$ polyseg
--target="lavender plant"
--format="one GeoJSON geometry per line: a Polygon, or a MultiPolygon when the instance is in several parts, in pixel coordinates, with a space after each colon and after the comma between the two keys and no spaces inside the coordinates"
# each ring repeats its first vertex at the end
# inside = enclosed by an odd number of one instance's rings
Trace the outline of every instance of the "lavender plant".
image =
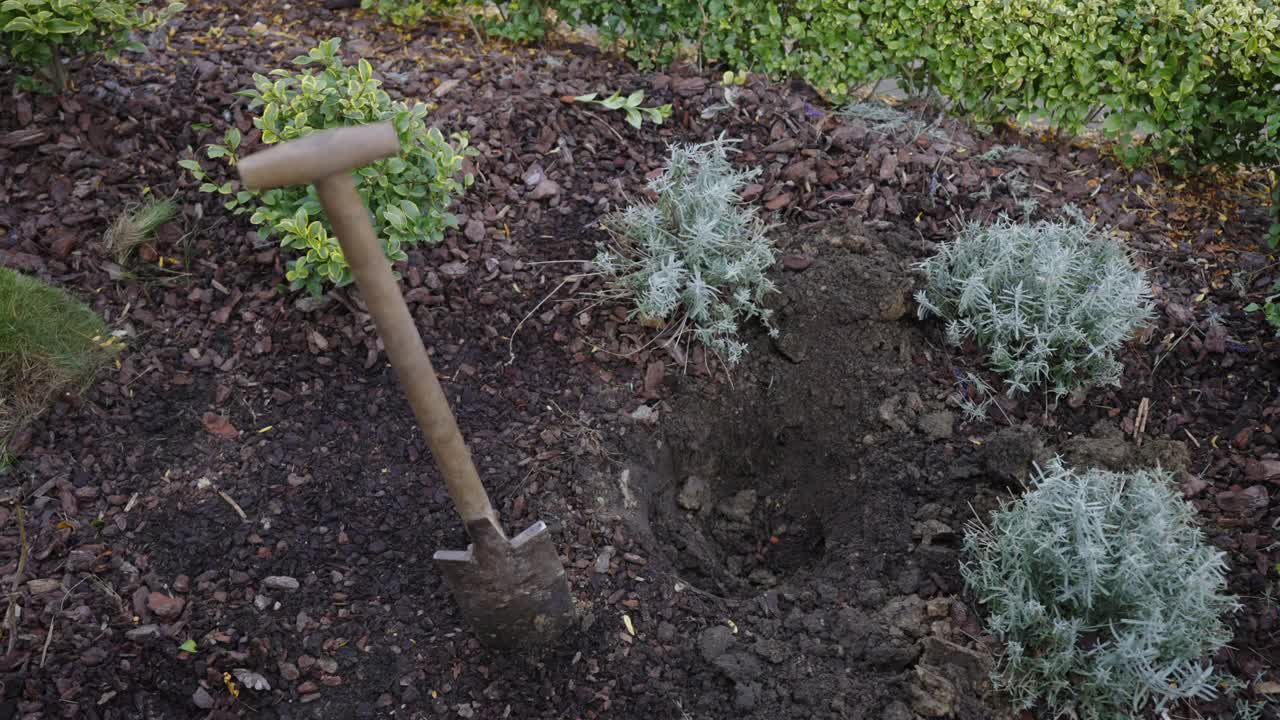
{"type": "Polygon", "coordinates": [[[634,301],[632,316],[673,328],[677,337],[687,332],[717,354],[730,366],[737,364],[747,347],[737,336],[741,323],[754,317],[768,325],[771,312],[761,305],[765,297],[776,289],[764,272],[774,263],[775,253],[766,235],[767,226],[752,207],[742,204],[738,193],[760,171],[735,169],[728,158],[733,142],[723,137],[703,144],[673,146],[664,173],[650,181],[647,188],[657,195],[657,203],[636,205],[605,219],[604,223],[614,242],[601,247],[593,263],[611,280],[616,294],[634,301]]]}
{"type": "Polygon", "coordinates": [[[1010,392],[1026,392],[1043,384],[1058,397],[1080,387],[1118,385],[1122,369],[1114,353],[1152,313],[1150,284],[1121,244],[1072,212],[1063,220],[1021,223],[1002,218],[990,226],[973,223],[966,225],[955,240],[943,245],[939,253],[918,265],[928,280],[925,288],[916,294],[921,318],[933,313],[947,321],[947,339],[957,345],[970,337],[988,348],[991,365],[1002,374],[1010,392]]]}
{"type": "Polygon", "coordinates": [[[1206,545],[1194,523],[1195,511],[1173,491],[1170,475],[1158,470],[1118,473],[1097,470],[1071,471],[1055,460],[1033,482],[1033,489],[995,514],[990,525],[972,524],[964,542],[968,560],[960,569],[967,584],[989,611],[988,629],[1008,646],[992,681],[1025,709],[1041,700],[1053,717],[1107,720],[1135,717],[1152,703],[1158,711],[1177,699],[1213,697],[1212,666],[1203,661],[1232,638],[1221,617],[1239,607],[1233,598],[1224,594],[1226,565],[1223,554],[1206,545]]]}

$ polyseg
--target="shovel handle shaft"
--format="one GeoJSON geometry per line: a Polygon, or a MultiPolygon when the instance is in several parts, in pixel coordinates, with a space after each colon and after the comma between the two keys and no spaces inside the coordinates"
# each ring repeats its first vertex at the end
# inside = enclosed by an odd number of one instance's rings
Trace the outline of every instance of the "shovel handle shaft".
{"type": "Polygon", "coordinates": [[[314,181],[320,201],[335,231],[345,258],[374,321],[392,365],[407,395],[423,434],[464,522],[488,520],[501,532],[496,516],[427,354],[424,345],[379,241],[376,237],[366,209],[357,191],[353,175],[349,172],[340,172],[314,181]]]}

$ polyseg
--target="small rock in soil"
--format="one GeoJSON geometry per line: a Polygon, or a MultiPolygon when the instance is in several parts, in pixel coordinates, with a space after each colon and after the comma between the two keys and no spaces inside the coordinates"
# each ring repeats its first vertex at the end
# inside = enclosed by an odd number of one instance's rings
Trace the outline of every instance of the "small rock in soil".
{"type": "Polygon", "coordinates": [[[640,405],[627,416],[634,422],[649,425],[656,424],[660,418],[660,414],[648,405],[640,405]]]}
{"type": "Polygon", "coordinates": [[[314,313],[330,305],[333,301],[333,297],[328,294],[318,296],[311,296],[309,295],[298,298],[294,303],[295,308],[304,313],[314,313]]]}
{"type": "Polygon", "coordinates": [[[954,418],[953,413],[944,410],[923,415],[917,421],[917,426],[932,440],[943,440],[951,437],[954,418]]]}
{"type": "Polygon", "coordinates": [[[782,257],[781,261],[784,268],[791,271],[800,272],[805,270],[811,266],[813,262],[811,258],[795,255],[787,255],[782,257]]]}
{"type": "Polygon", "coordinates": [[[913,536],[919,538],[920,544],[925,546],[933,544],[935,540],[944,544],[954,540],[956,536],[954,530],[944,522],[933,519],[917,523],[913,529],[913,536]]]}
{"type": "Polygon", "coordinates": [[[1251,460],[1246,464],[1245,471],[1245,478],[1251,482],[1274,481],[1280,479],[1280,460],[1251,460]]]}
{"type": "Polygon", "coordinates": [[[1196,497],[1208,486],[1208,482],[1199,476],[1186,474],[1185,478],[1180,484],[1180,488],[1185,499],[1190,499],[1196,497]]]}
{"type": "Polygon", "coordinates": [[[988,438],[983,450],[983,462],[987,471],[1002,481],[1009,482],[1023,483],[1028,480],[1033,465],[1037,463],[1043,464],[1047,457],[1043,441],[1038,432],[1028,426],[1005,428],[995,433],[988,438]]]}
{"type": "MultiPolygon", "coordinates": [[[[910,431],[910,427],[900,416],[900,411],[902,411],[902,398],[896,395],[885,399],[879,406],[878,411],[879,417],[884,424],[897,431],[905,433],[910,431]]],[[[910,414],[909,407],[906,412],[910,414]]]]}
{"type": "Polygon", "coordinates": [[[263,581],[264,586],[271,589],[288,591],[297,590],[300,586],[299,581],[293,577],[287,576],[268,576],[263,581]]]}
{"type": "Polygon", "coordinates": [[[540,181],[528,195],[528,199],[537,201],[553,197],[559,194],[560,188],[558,184],[548,179],[540,181]]]}
{"type": "Polygon", "coordinates": [[[68,554],[67,561],[67,569],[74,571],[87,571],[92,567],[96,559],[93,553],[80,550],[73,550],[68,554]]]}
{"type": "Polygon", "coordinates": [[[99,665],[107,658],[108,654],[107,650],[99,646],[91,646],[81,653],[80,659],[83,664],[90,667],[99,665]]]}
{"type": "Polygon", "coordinates": [[[182,597],[171,596],[158,592],[153,592],[148,595],[147,602],[147,607],[159,617],[167,620],[180,616],[185,606],[185,601],[182,597]]]}
{"type": "Polygon", "coordinates": [[[699,651],[704,660],[711,662],[725,653],[737,642],[728,626],[718,625],[706,629],[700,633],[697,642],[699,651]]]}
{"type": "Polygon", "coordinates": [[[942,717],[954,715],[957,692],[954,685],[935,668],[924,665],[917,665],[915,669],[917,681],[910,686],[911,700],[911,707],[918,714],[927,717],[942,717]]]}
{"type": "Polygon", "coordinates": [[[144,624],[126,631],[125,635],[127,639],[134,641],[138,641],[143,639],[160,637],[160,627],[156,624],[144,624]]]}
{"type": "Polygon", "coordinates": [[[761,568],[757,568],[749,573],[748,580],[754,584],[766,587],[772,587],[777,585],[778,581],[775,575],[767,569],[761,568]]]}
{"type": "Polygon", "coordinates": [[[1214,499],[1218,506],[1225,512],[1240,514],[1245,514],[1266,508],[1269,500],[1267,489],[1259,484],[1240,491],[1225,491],[1217,494],[1214,499]]]}
{"type": "Polygon", "coordinates": [[[755,489],[746,489],[737,493],[730,499],[721,503],[717,508],[722,515],[728,519],[745,524],[750,524],[751,514],[757,502],[757,495],[755,489]]]}
{"type": "Polygon", "coordinates": [[[949,616],[952,603],[952,599],[948,597],[937,597],[929,600],[926,605],[926,613],[929,618],[944,618],[949,616]]]}
{"type": "Polygon", "coordinates": [[[676,627],[671,623],[663,621],[658,625],[657,635],[659,642],[670,642],[675,638],[676,632],[676,627]]]}
{"type": "Polygon", "coordinates": [[[440,273],[448,277],[454,278],[458,278],[466,275],[468,271],[467,264],[457,261],[454,261],[443,264],[439,268],[440,273]]]}
{"type": "Polygon", "coordinates": [[[610,562],[617,550],[611,544],[603,548],[595,560],[594,569],[597,574],[604,574],[608,572],[610,562]]]}
{"type": "Polygon", "coordinates": [[[61,582],[55,579],[49,578],[32,579],[27,582],[27,589],[33,594],[42,594],[52,592],[58,590],[61,586],[61,582]]]}
{"type": "MultiPolygon", "coordinates": [[[[913,663],[919,655],[919,647],[915,645],[907,645],[885,642],[872,644],[867,651],[867,659],[876,668],[887,671],[899,671],[905,669],[913,663]]],[[[912,717],[908,714],[908,718],[912,717]]]]}
{"type": "Polygon", "coordinates": [[[760,692],[759,684],[753,683],[738,683],[735,688],[735,692],[734,705],[735,709],[744,711],[755,709],[760,692]]]}
{"type": "Polygon", "coordinates": [[[948,678],[960,688],[970,690],[981,689],[989,679],[995,660],[990,654],[983,654],[973,649],[930,635],[923,641],[924,649],[921,664],[943,669],[948,678]]]}
{"type": "Polygon", "coordinates": [[[684,485],[677,497],[677,503],[686,510],[697,511],[705,504],[709,490],[707,483],[704,479],[696,475],[691,475],[686,478],[684,485]]]}
{"type": "Polygon", "coordinates": [[[211,695],[202,687],[197,687],[192,696],[192,701],[199,709],[209,709],[213,707],[214,701],[211,695]]]}
{"type": "Polygon", "coordinates": [[[881,612],[886,624],[911,638],[920,638],[927,634],[928,628],[926,617],[926,603],[916,594],[891,599],[885,606],[881,612]]]}

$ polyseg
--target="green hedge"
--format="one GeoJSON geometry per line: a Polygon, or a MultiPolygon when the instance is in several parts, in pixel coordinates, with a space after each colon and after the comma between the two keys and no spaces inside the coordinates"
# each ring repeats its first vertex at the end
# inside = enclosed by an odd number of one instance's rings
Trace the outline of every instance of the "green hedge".
{"type": "Polygon", "coordinates": [[[1209,3],[1192,0],[655,0],[643,3],[624,0],[498,0],[507,22],[495,28],[508,37],[531,39],[546,29],[548,13],[571,26],[594,26],[606,41],[621,43],[628,55],[643,63],[666,63],[683,47],[696,49],[705,61],[782,76],[798,75],[838,102],[858,87],[883,77],[898,77],[913,89],[932,86],[982,120],[1037,115],[1048,117],[1061,129],[1079,132],[1100,107],[1108,108],[1104,128],[1115,137],[1127,141],[1136,131],[1143,141],[1125,145],[1137,157],[1153,151],[1180,168],[1218,162],[1270,164],[1280,156],[1276,127],[1280,105],[1272,88],[1280,81],[1280,9],[1260,0],[1227,0],[1209,3]]]}
{"type": "Polygon", "coordinates": [[[181,2],[173,2],[158,10],[150,0],[3,0],[0,4],[0,58],[20,69],[37,74],[19,76],[20,87],[60,92],[66,89],[68,81],[64,61],[101,52],[111,58],[126,50],[144,52],[146,47],[132,37],[134,33],[152,31],[186,6],[181,2]]]}

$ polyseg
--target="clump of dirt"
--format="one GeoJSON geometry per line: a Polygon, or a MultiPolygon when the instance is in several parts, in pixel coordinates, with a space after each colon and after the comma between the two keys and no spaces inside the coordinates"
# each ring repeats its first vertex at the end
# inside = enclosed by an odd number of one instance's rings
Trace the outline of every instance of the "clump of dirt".
{"type": "Polygon", "coordinates": [[[948,359],[912,315],[913,258],[931,249],[901,232],[881,232],[856,224],[834,223],[791,238],[785,265],[790,268],[776,300],[778,336],[758,338],[728,387],[688,381],[665,416],[661,441],[630,468],[636,507],[632,527],[670,561],[679,588],[720,604],[733,627],[713,625],[688,642],[706,674],[702,705],[757,717],[909,717],[913,714],[990,718],[996,711],[987,704],[989,653],[969,647],[977,630],[972,611],[954,598],[963,589],[958,571],[962,526],[974,511],[994,507],[996,494],[1031,463],[1033,453],[1017,453],[1018,440],[992,443],[992,452],[953,434],[958,415],[946,400],[952,393],[948,359]]]}

